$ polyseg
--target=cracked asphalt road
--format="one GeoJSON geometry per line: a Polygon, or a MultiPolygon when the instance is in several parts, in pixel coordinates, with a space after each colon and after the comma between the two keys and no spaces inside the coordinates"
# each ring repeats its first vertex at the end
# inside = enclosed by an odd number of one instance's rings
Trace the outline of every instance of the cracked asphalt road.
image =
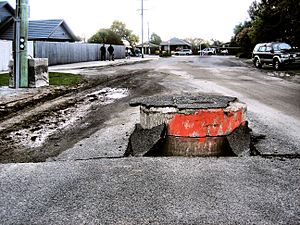
{"type": "MultiPolygon", "coordinates": [[[[300,163],[299,159],[300,143],[300,87],[297,78],[287,79],[270,75],[271,70],[258,70],[232,57],[172,57],[142,64],[97,69],[91,68],[77,71],[91,80],[103,75],[116,76],[118,80],[102,83],[83,93],[87,100],[79,94],[76,104],[69,104],[67,109],[84,109],[85,114],[81,118],[50,135],[41,147],[28,149],[36,152],[32,157],[43,153],[44,157],[39,159],[40,163],[14,163],[0,164],[0,219],[2,224],[300,224],[300,218],[300,163]],[[248,105],[248,120],[256,141],[255,146],[260,155],[251,157],[189,158],[183,157],[167,157],[123,158],[129,136],[139,118],[139,109],[128,105],[129,101],[136,97],[165,94],[180,94],[187,93],[219,94],[237,97],[248,105]],[[104,87],[116,90],[127,89],[126,95],[122,95],[106,104],[101,104],[109,99],[102,98],[97,95],[104,87]]],[[[63,117],[64,114],[60,113],[54,117],[63,117]]]]}

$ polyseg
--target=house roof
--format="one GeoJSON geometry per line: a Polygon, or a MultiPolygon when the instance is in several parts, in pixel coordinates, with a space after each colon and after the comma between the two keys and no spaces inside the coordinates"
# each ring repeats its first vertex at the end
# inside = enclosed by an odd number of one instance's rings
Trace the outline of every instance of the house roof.
{"type": "MultiPolygon", "coordinates": [[[[77,41],[79,40],[72,31],[63,19],[52,19],[48,20],[29,20],[28,27],[28,40],[38,40],[59,41],[77,41]]],[[[7,1],[0,1],[0,39],[13,40],[14,28],[14,19],[15,11],[7,1]]]]}
{"type": "Polygon", "coordinates": [[[65,36],[66,39],[70,39],[76,41],[78,41],[78,39],[63,19],[54,19],[52,20],[35,20],[29,21],[28,34],[28,39],[49,39],[58,38],[58,40],[60,35],[65,36]],[[55,33],[61,28],[63,28],[64,29],[60,31],[60,34],[55,33]]]}
{"type": "Polygon", "coordinates": [[[0,2],[0,25],[4,23],[5,22],[6,22],[12,17],[15,15],[15,11],[7,1],[4,1],[0,2]]]}
{"type": "MultiPolygon", "coordinates": [[[[57,40],[74,41],[78,41],[78,39],[63,19],[55,19],[53,20],[35,20],[29,21],[28,30],[28,40],[50,40],[54,41],[57,40]]],[[[4,39],[11,40],[13,39],[13,20],[12,20],[9,25],[4,28],[0,35],[0,39],[4,39]]]]}
{"type": "MultiPolygon", "coordinates": [[[[144,42],[143,45],[143,47],[150,47],[151,48],[158,47],[161,45],[157,45],[147,41],[148,42],[144,42]]],[[[142,44],[140,44],[135,47],[141,48],[142,46],[142,44]]]]}
{"type": "Polygon", "coordinates": [[[0,4],[0,10],[1,8],[5,8],[13,15],[15,15],[15,11],[10,4],[6,1],[1,1],[0,4]]]}
{"type": "Polygon", "coordinates": [[[169,41],[163,42],[159,45],[163,46],[170,45],[170,46],[174,45],[178,46],[176,45],[183,45],[192,46],[191,44],[181,39],[174,37],[175,38],[171,38],[169,41]]]}

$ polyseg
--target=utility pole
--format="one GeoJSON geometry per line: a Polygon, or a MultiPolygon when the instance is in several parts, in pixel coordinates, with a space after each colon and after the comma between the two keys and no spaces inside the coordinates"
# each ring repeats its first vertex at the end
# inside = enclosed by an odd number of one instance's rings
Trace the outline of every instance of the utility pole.
{"type": "Polygon", "coordinates": [[[148,28],[148,54],[150,55],[151,54],[150,43],[150,33],[149,22],[147,22],[148,28]]]}
{"type": "Polygon", "coordinates": [[[28,30],[28,0],[16,0],[16,17],[15,21],[14,44],[14,73],[15,87],[16,89],[20,87],[28,87],[28,65],[27,52],[28,30]]]}
{"type": "Polygon", "coordinates": [[[141,0],[141,25],[142,35],[141,33],[142,41],[142,58],[144,58],[144,11],[143,0],[141,0]]]}

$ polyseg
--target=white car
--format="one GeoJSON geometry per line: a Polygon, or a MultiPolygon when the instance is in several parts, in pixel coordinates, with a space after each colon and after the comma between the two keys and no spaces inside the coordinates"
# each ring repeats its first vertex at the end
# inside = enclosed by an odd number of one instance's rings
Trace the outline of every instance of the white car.
{"type": "Polygon", "coordinates": [[[192,55],[192,50],[190,49],[181,49],[183,50],[175,51],[174,54],[177,55],[192,55]]]}
{"type": "Polygon", "coordinates": [[[226,49],[222,49],[221,51],[220,49],[220,54],[223,55],[227,55],[228,54],[228,50],[226,49]]]}
{"type": "Polygon", "coordinates": [[[197,51],[201,54],[199,55],[212,55],[216,54],[216,49],[214,48],[206,48],[200,51],[197,51]]]}

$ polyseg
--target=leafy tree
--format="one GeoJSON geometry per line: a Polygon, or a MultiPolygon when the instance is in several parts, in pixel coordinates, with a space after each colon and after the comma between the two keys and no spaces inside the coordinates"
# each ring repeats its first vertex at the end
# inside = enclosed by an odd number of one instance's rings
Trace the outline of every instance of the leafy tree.
{"type": "Polygon", "coordinates": [[[150,38],[150,42],[157,45],[160,45],[162,41],[161,37],[155,33],[152,33],[150,38]]]}
{"type": "Polygon", "coordinates": [[[231,46],[239,45],[242,49],[244,53],[246,53],[252,50],[255,44],[262,42],[281,41],[289,43],[295,46],[300,46],[300,0],[261,0],[259,1],[254,1],[250,6],[248,11],[251,21],[247,21],[243,23],[238,24],[234,29],[234,36],[231,40],[231,46]]]}
{"type": "Polygon", "coordinates": [[[253,48],[253,44],[250,37],[250,34],[252,30],[251,22],[249,21],[244,21],[243,23],[239,23],[239,24],[235,26],[234,31],[234,36],[231,40],[230,46],[240,46],[242,51],[243,52],[245,56],[249,57],[251,52],[253,48]]]}
{"type": "Polygon", "coordinates": [[[100,43],[111,44],[122,45],[123,43],[119,35],[113,31],[109,29],[100,29],[99,31],[90,38],[89,37],[88,42],[93,43],[100,43]]]}
{"type": "Polygon", "coordinates": [[[185,41],[189,43],[193,46],[198,46],[203,43],[205,43],[205,41],[201,38],[186,38],[185,41]]]}
{"type": "Polygon", "coordinates": [[[251,27],[251,22],[249,21],[244,21],[242,24],[242,22],[235,26],[234,30],[234,34],[235,36],[245,28],[251,27]]]}
{"type": "Polygon", "coordinates": [[[125,23],[121,22],[122,21],[114,20],[110,28],[113,32],[114,32],[123,40],[128,41],[129,45],[133,47],[139,40],[138,36],[132,33],[132,30],[127,29],[125,23]]]}
{"type": "Polygon", "coordinates": [[[123,40],[128,41],[131,46],[134,46],[139,40],[138,36],[132,33],[132,31],[126,28],[126,25],[120,21],[114,21],[111,26],[110,28],[103,28],[101,29],[95,34],[90,38],[89,37],[88,42],[93,43],[103,43],[110,44],[123,45],[123,40]]]}
{"type": "Polygon", "coordinates": [[[126,39],[129,43],[130,46],[134,47],[139,41],[139,37],[138,36],[134,34],[130,34],[126,39]]]}
{"type": "Polygon", "coordinates": [[[253,42],[262,42],[279,41],[283,41],[288,42],[293,45],[300,46],[300,0],[261,0],[261,2],[254,1],[248,10],[251,20],[252,18],[252,30],[250,36],[253,42]]]}
{"type": "Polygon", "coordinates": [[[240,45],[245,57],[249,57],[251,56],[251,52],[253,48],[253,45],[249,36],[250,31],[251,33],[251,28],[249,27],[245,27],[236,35],[235,40],[239,47],[240,45]]]}
{"type": "Polygon", "coordinates": [[[212,45],[211,43],[212,46],[217,46],[218,47],[222,45],[223,43],[220,41],[216,39],[213,39],[212,37],[211,41],[212,45]]]}
{"type": "Polygon", "coordinates": [[[209,47],[209,46],[208,42],[201,38],[186,38],[185,41],[186,41],[192,45],[192,51],[195,53],[197,53],[197,50],[199,50],[199,47],[201,43],[201,49],[203,49],[209,47]]]}
{"type": "Polygon", "coordinates": [[[113,21],[113,22],[110,28],[112,30],[121,37],[125,37],[128,33],[129,31],[126,27],[125,23],[124,23],[120,21],[117,20],[113,21]]]}

